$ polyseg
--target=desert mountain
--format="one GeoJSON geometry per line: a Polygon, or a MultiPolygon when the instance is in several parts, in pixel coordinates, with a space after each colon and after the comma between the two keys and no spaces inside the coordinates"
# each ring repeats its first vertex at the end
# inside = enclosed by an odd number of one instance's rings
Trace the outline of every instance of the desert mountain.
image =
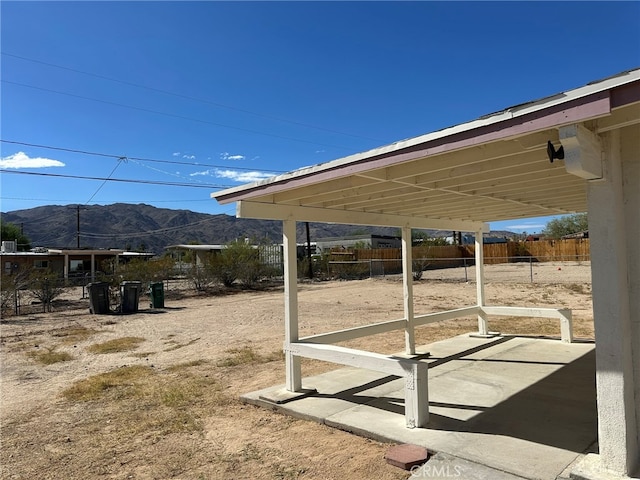
{"type": "MultiPolygon", "coordinates": [[[[240,219],[224,214],[215,215],[183,210],[159,208],[144,204],[133,204],[118,203],[104,206],[96,205],[80,206],[79,214],[80,248],[114,248],[149,251],[161,254],[168,245],[193,243],[202,244],[223,244],[238,238],[249,238],[256,241],[266,240],[276,243],[282,243],[282,227],[279,221],[240,219]]],[[[78,205],[57,206],[53,205],[2,213],[2,221],[22,227],[24,234],[30,238],[33,247],[38,246],[53,248],[76,248],[78,239],[78,205]]],[[[365,228],[358,226],[310,223],[311,239],[368,233],[395,235],[398,229],[377,227],[365,228]]],[[[298,223],[298,242],[304,242],[306,238],[304,223],[298,223]]]]}

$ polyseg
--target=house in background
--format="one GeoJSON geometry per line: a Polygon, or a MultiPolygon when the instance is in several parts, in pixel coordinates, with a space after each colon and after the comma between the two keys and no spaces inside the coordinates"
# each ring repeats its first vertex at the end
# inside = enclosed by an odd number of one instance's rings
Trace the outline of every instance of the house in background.
{"type": "Polygon", "coordinates": [[[370,248],[374,249],[389,248],[401,248],[401,237],[370,234],[363,235],[356,235],[340,237],[332,237],[317,239],[315,243],[316,245],[316,253],[327,252],[335,248],[370,248]]]}
{"type": "Polygon", "coordinates": [[[50,270],[65,280],[76,280],[95,281],[96,273],[100,271],[105,260],[113,260],[117,263],[129,261],[134,258],[148,259],[155,254],[150,253],[128,252],[115,249],[52,249],[41,247],[37,247],[28,252],[22,252],[16,251],[15,242],[3,241],[0,253],[2,264],[2,274],[10,275],[22,270],[34,269],[39,270],[50,270]]]}

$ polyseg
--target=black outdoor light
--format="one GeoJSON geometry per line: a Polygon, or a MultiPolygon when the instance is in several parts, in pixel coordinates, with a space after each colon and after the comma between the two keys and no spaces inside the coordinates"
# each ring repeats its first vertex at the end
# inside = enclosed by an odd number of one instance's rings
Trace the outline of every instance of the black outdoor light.
{"type": "Polygon", "coordinates": [[[547,154],[550,162],[553,163],[554,159],[560,159],[560,160],[564,159],[564,149],[562,145],[556,150],[551,141],[548,141],[547,146],[547,154]]]}

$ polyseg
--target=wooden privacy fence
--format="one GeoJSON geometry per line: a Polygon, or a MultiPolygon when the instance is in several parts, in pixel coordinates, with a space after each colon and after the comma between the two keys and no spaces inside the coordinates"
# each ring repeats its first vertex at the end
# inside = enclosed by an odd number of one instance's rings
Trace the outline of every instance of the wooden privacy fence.
{"type": "MultiPolygon", "coordinates": [[[[567,239],[565,240],[550,240],[485,244],[483,246],[485,264],[492,264],[522,262],[577,261],[590,261],[589,239],[567,239]]],[[[330,252],[329,263],[338,269],[362,270],[362,276],[401,272],[401,265],[402,253],[401,249],[386,248],[388,249],[355,249],[351,250],[337,249],[330,252]]],[[[413,247],[412,253],[414,262],[414,271],[417,265],[421,269],[448,268],[474,264],[475,245],[448,245],[446,246],[425,246],[413,247]]]]}

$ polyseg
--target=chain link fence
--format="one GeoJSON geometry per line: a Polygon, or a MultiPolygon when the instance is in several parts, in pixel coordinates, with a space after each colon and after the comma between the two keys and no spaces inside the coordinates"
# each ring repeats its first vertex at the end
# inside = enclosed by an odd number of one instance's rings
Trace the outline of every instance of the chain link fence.
{"type": "MultiPolygon", "coordinates": [[[[565,260],[557,255],[552,257],[542,257],[518,256],[485,258],[484,277],[486,282],[523,283],[591,283],[590,256],[581,256],[576,259],[575,254],[565,260]]],[[[475,260],[471,258],[414,258],[412,271],[414,280],[433,280],[457,282],[476,282],[475,260]]],[[[402,275],[402,263],[400,259],[372,259],[363,260],[333,261],[326,262],[324,274],[329,278],[346,279],[358,279],[402,275]]]]}

